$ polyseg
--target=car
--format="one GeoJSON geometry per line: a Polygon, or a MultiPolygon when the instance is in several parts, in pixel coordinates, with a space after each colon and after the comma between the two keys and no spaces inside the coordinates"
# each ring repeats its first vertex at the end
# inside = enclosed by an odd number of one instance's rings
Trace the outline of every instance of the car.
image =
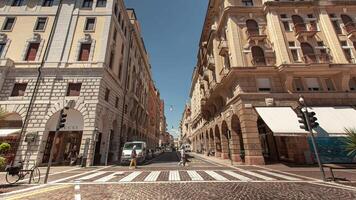
{"type": "Polygon", "coordinates": [[[138,164],[142,164],[146,159],[147,157],[147,147],[146,142],[142,141],[134,141],[130,142],[127,142],[124,144],[120,162],[122,164],[126,164],[130,163],[131,159],[131,153],[134,145],[135,147],[136,145],[137,162],[138,164]]]}

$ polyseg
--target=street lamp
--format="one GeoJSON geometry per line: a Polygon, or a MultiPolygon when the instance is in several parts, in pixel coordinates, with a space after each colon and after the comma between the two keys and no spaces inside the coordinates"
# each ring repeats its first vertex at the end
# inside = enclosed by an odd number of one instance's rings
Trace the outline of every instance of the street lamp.
{"type": "Polygon", "coordinates": [[[301,110],[305,120],[307,126],[306,127],[310,134],[313,147],[314,152],[319,166],[320,170],[322,174],[322,177],[324,181],[326,180],[325,175],[324,169],[323,168],[322,163],[320,159],[318,150],[317,145],[315,141],[315,136],[314,138],[313,130],[311,124],[310,115],[308,112],[308,110],[307,105],[303,96],[301,94],[299,97],[299,102],[302,107],[303,105],[303,109],[305,110],[301,110]]]}

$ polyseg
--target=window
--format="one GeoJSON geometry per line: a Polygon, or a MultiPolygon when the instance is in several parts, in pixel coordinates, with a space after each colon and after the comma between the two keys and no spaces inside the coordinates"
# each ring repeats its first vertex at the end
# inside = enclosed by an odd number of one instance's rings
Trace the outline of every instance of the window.
{"type": "Polygon", "coordinates": [[[117,98],[116,96],[115,104],[115,108],[118,108],[119,100],[118,96],[117,98]]]}
{"type": "Polygon", "coordinates": [[[43,31],[45,30],[45,26],[47,21],[47,17],[39,17],[37,20],[35,27],[35,31],[43,31]]]}
{"type": "Polygon", "coordinates": [[[255,65],[266,65],[266,62],[263,49],[261,47],[257,46],[253,46],[251,49],[252,55],[252,59],[253,59],[252,63],[255,65]]]}
{"type": "Polygon", "coordinates": [[[333,82],[331,78],[328,78],[324,79],[326,87],[328,88],[325,88],[329,91],[335,91],[335,87],[333,82]]]}
{"type": "Polygon", "coordinates": [[[85,8],[92,8],[93,2],[93,0],[83,0],[83,2],[82,7],[85,8]]]}
{"type": "Polygon", "coordinates": [[[89,59],[90,52],[91,46],[90,42],[89,44],[83,43],[82,45],[81,43],[80,53],[79,51],[79,56],[78,60],[81,61],[88,61],[89,59]]]}
{"type": "Polygon", "coordinates": [[[109,101],[110,91],[107,87],[106,89],[105,94],[105,101],[109,102],[107,101],[109,101]]]}
{"type": "Polygon", "coordinates": [[[332,24],[337,35],[338,34],[342,34],[342,31],[339,24],[337,20],[332,20],[332,24]]]}
{"type": "Polygon", "coordinates": [[[114,52],[111,52],[110,54],[109,67],[111,70],[113,68],[114,60],[114,52]]]}
{"type": "Polygon", "coordinates": [[[319,78],[306,78],[305,81],[306,79],[306,83],[309,91],[319,91],[321,90],[320,85],[318,79],[319,78]]]}
{"type": "Polygon", "coordinates": [[[280,17],[284,19],[288,17],[287,16],[286,14],[281,14],[280,17]]]}
{"type": "Polygon", "coordinates": [[[298,46],[297,48],[294,41],[290,41],[292,42],[288,42],[290,51],[291,51],[292,57],[294,62],[296,62],[300,61],[299,57],[298,48],[298,46]]]}
{"type": "Polygon", "coordinates": [[[268,78],[257,78],[257,87],[258,91],[271,91],[271,86],[270,79],[268,78]]]}
{"type": "Polygon", "coordinates": [[[336,15],[334,13],[330,13],[329,16],[331,18],[336,18],[336,15]]]}
{"type": "Polygon", "coordinates": [[[308,14],[307,17],[310,18],[314,18],[313,14],[308,14]]]}
{"type": "Polygon", "coordinates": [[[11,6],[16,6],[14,7],[22,6],[24,1],[25,0],[13,0],[13,2],[11,6]]]}
{"type": "Polygon", "coordinates": [[[301,79],[302,78],[294,78],[293,82],[293,86],[295,91],[304,91],[304,88],[303,83],[301,79]]]}
{"type": "Polygon", "coordinates": [[[288,21],[282,21],[284,29],[286,30],[284,31],[291,31],[291,29],[288,21]]]}
{"type": "Polygon", "coordinates": [[[83,83],[69,83],[68,86],[67,92],[66,96],[80,96],[80,92],[82,84],[83,83]]]}
{"type": "Polygon", "coordinates": [[[24,96],[27,86],[27,83],[15,83],[12,91],[11,96],[24,96]]]}
{"type": "Polygon", "coordinates": [[[324,47],[324,45],[323,41],[318,41],[317,44],[318,47],[324,47]]]}
{"type": "Polygon", "coordinates": [[[7,43],[0,43],[0,57],[1,57],[4,51],[6,44],[7,43]]]}
{"type": "Polygon", "coordinates": [[[245,6],[253,6],[253,0],[242,0],[242,4],[245,6]]]}
{"type": "Polygon", "coordinates": [[[106,7],[107,0],[97,0],[96,8],[97,7],[106,7]]]}
{"type": "Polygon", "coordinates": [[[10,17],[6,18],[4,25],[2,29],[4,31],[11,31],[13,28],[15,22],[15,18],[13,17],[10,17]]]}
{"type": "Polygon", "coordinates": [[[259,35],[259,28],[258,23],[254,20],[249,19],[249,20],[246,21],[246,25],[248,33],[251,35],[259,35]]]}
{"type": "Polygon", "coordinates": [[[96,19],[94,18],[87,18],[86,20],[85,31],[93,31],[95,27],[95,23],[96,19]]]}
{"type": "Polygon", "coordinates": [[[312,46],[308,43],[306,42],[302,42],[301,45],[301,49],[304,57],[304,61],[307,63],[317,63],[317,58],[314,52],[314,50],[312,46]]]}
{"type": "Polygon", "coordinates": [[[353,59],[352,52],[351,53],[351,48],[348,46],[347,41],[340,41],[340,43],[341,45],[345,56],[348,61],[348,62],[352,63],[353,59]]]}
{"type": "Polygon", "coordinates": [[[230,59],[228,54],[224,56],[224,68],[229,69],[230,69],[230,59]]]}
{"type": "Polygon", "coordinates": [[[44,0],[42,6],[45,7],[49,7],[53,6],[53,4],[54,0],[44,0]]]}
{"type": "Polygon", "coordinates": [[[354,77],[350,79],[349,83],[349,87],[351,91],[356,91],[356,78],[354,77]]]}
{"type": "Polygon", "coordinates": [[[36,59],[37,54],[39,47],[39,43],[30,43],[26,54],[25,61],[35,61],[36,59]]]}

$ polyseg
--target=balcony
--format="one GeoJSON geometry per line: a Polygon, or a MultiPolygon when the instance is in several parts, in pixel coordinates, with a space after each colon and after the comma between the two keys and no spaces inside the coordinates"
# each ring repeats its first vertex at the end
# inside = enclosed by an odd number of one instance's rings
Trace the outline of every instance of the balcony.
{"type": "Polygon", "coordinates": [[[251,61],[252,65],[257,66],[255,67],[271,66],[275,64],[275,57],[271,56],[269,57],[253,57],[251,61]]]}
{"type": "Polygon", "coordinates": [[[326,54],[308,54],[303,56],[303,59],[306,64],[318,64],[316,63],[322,64],[326,64],[331,63],[331,59],[330,55],[326,54]]]}
{"type": "Polygon", "coordinates": [[[345,25],[344,27],[347,33],[348,37],[356,36],[356,24],[354,22],[350,22],[346,24],[345,25]]]}
{"type": "Polygon", "coordinates": [[[227,54],[228,52],[228,45],[226,40],[221,40],[218,46],[219,51],[219,55],[223,56],[227,54]]]}
{"type": "Polygon", "coordinates": [[[248,29],[246,32],[248,39],[249,43],[251,41],[262,41],[267,38],[267,35],[263,34],[260,34],[260,33],[259,29],[248,29]]]}
{"type": "Polygon", "coordinates": [[[319,32],[316,25],[312,24],[310,24],[308,28],[307,28],[306,24],[302,23],[298,23],[300,24],[295,24],[294,27],[295,34],[297,38],[302,37],[312,37],[318,32],[319,32]]]}

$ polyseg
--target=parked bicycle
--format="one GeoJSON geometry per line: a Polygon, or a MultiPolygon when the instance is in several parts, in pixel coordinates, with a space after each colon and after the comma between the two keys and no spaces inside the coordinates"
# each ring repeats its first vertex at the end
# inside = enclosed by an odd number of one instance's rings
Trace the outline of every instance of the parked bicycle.
{"type": "Polygon", "coordinates": [[[6,166],[5,171],[7,172],[6,175],[6,181],[10,184],[14,184],[21,180],[24,180],[27,175],[30,175],[29,179],[29,183],[39,183],[40,181],[40,172],[39,168],[35,165],[29,169],[23,169],[24,164],[22,163],[24,162],[19,162],[14,165],[10,165],[6,166]]]}

